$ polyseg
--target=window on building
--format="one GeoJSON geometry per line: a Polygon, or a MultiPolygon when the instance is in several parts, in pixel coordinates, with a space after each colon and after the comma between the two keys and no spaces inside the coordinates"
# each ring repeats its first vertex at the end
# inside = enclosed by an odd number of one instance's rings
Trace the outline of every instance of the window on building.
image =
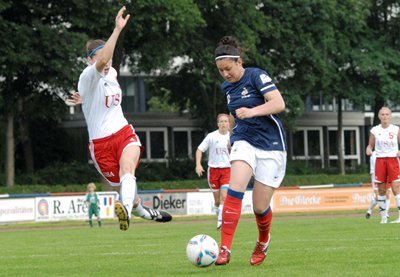
{"type": "Polygon", "coordinates": [[[308,156],[320,156],[321,154],[321,150],[320,133],[321,135],[320,130],[307,130],[307,136],[308,152],[308,156]]]}
{"type": "Polygon", "coordinates": [[[150,146],[151,144],[150,151],[150,158],[153,159],[164,159],[166,155],[165,146],[165,132],[161,131],[150,131],[150,146]]]}
{"type": "Polygon", "coordinates": [[[293,151],[292,151],[294,159],[302,160],[306,160],[308,165],[315,167],[323,167],[323,159],[322,136],[322,128],[301,128],[302,130],[295,132],[292,137],[293,141],[293,151]]]}
{"type": "Polygon", "coordinates": [[[137,78],[132,76],[121,76],[120,79],[120,83],[123,97],[122,104],[122,109],[126,112],[134,112],[138,111],[138,85],[137,78]]]}
{"type": "MultiPolygon", "coordinates": [[[[361,159],[360,154],[360,140],[359,129],[356,127],[343,127],[342,138],[344,150],[345,165],[349,167],[353,167],[360,163],[361,159]]],[[[328,130],[329,138],[329,156],[331,167],[338,163],[332,161],[338,159],[337,150],[338,143],[336,135],[337,135],[337,128],[331,128],[328,130]]]]}
{"type": "Polygon", "coordinates": [[[293,156],[305,156],[304,137],[304,131],[296,131],[293,135],[293,156]]]}
{"type": "Polygon", "coordinates": [[[357,130],[344,130],[344,143],[345,155],[355,155],[357,154],[356,131],[357,130]]]}
{"type": "Polygon", "coordinates": [[[329,147],[329,155],[337,155],[338,152],[337,151],[338,144],[337,137],[337,130],[330,130],[328,131],[329,147]]]}
{"type": "Polygon", "coordinates": [[[142,131],[137,131],[136,134],[138,135],[142,145],[144,149],[144,150],[141,154],[141,159],[146,159],[148,158],[147,151],[147,133],[142,131]]]}
{"type": "Polygon", "coordinates": [[[174,144],[175,154],[174,152],[176,158],[188,158],[192,159],[195,157],[195,153],[199,144],[200,144],[204,137],[204,132],[200,130],[193,128],[173,128],[174,136],[174,144]]]}
{"type": "Polygon", "coordinates": [[[166,161],[167,149],[167,128],[147,128],[143,129],[139,128],[136,128],[136,132],[140,138],[141,142],[144,147],[144,151],[141,156],[144,161],[149,161],[149,160],[158,162],[162,162],[166,161]]]}
{"type": "Polygon", "coordinates": [[[202,141],[204,139],[205,135],[204,131],[198,130],[193,130],[195,131],[191,131],[192,151],[192,158],[194,158],[198,147],[202,141]]]}
{"type": "Polygon", "coordinates": [[[173,132],[174,136],[174,143],[175,157],[178,158],[188,158],[189,156],[189,149],[188,145],[189,141],[188,135],[188,131],[175,131],[173,132]]]}

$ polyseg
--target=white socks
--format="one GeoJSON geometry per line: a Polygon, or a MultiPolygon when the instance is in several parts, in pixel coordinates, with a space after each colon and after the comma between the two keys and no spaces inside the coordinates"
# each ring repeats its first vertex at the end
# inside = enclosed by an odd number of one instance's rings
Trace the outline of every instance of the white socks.
{"type": "Polygon", "coordinates": [[[136,177],[129,173],[124,175],[120,178],[120,185],[121,183],[120,192],[120,200],[127,210],[130,218],[132,210],[135,201],[136,195],[137,186],[136,183],[136,177]]]}
{"type": "Polygon", "coordinates": [[[379,195],[378,196],[378,204],[381,216],[381,217],[386,219],[386,195],[383,196],[379,195]]]}
{"type": "Polygon", "coordinates": [[[390,200],[392,199],[387,199],[386,202],[386,214],[387,218],[389,216],[390,204],[390,200]]]}
{"type": "Polygon", "coordinates": [[[370,206],[368,210],[368,213],[371,214],[372,214],[372,212],[376,205],[377,205],[377,202],[374,197],[373,199],[372,197],[371,201],[370,206]]]}
{"type": "Polygon", "coordinates": [[[217,217],[218,224],[222,224],[222,218],[223,204],[220,204],[218,208],[217,217]]]}
{"type": "Polygon", "coordinates": [[[400,194],[399,194],[395,196],[396,203],[399,211],[399,219],[400,217],[400,194]]]}
{"type": "Polygon", "coordinates": [[[133,209],[134,214],[137,216],[141,217],[145,219],[151,220],[152,218],[150,213],[145,209],[143,207],[141,203],[141,200],[139,200],[139,203],[136,208],[135,206],[133,209]]]}

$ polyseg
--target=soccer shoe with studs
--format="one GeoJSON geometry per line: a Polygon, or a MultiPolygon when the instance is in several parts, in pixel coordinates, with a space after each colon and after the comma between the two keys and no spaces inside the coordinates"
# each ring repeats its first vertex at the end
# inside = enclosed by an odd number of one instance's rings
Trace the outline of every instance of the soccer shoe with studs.
{"type": "Polygon", "coordinates": [[[215,262],[215,265],[225,265],[229,263],[230,262],[230,258],[231,252],[224,246],[220,248],[218,256],[215,262]]]}
{"type": "Polygon", "coordinates": [[[400,223],[400,218],[396,220],[389,222],[395,224],[400,223]]]}
{"type": "Polygon", "coordinates": [[[365,215],[366,220],[367,219],[370,219],[371,215],[371,213],[367,212],[365,215]]]}
{"type": "Polygon", "coordinates": [[[115,203],[115,208],[114,206],[115,213],[118,218],[120,226],[120,230],[126,231],[127,229],[128,231],[130,221],[128,212],[124,205],[121,202],[117,201],[115,203]]]}
{"type": "MultiPolygon", "coordinates": [[[[150,214],[151,218],[150,220],[153,220],[157,222],[168,222],[172,220],[172,215],[169,213],[165,211],[152,209],[148,207],[144,206],[142,207],[150,214]]],[[[142,218],[144,218],[143,216],[142,218]]]]}
{"type": "Polygon", "coordinates": [[[257,242],[252,254],[250,261],[250,264],[253,266],[257,266],[259,265],[265,260],[267,253],[270,241],[271,236],[269,236],[269,238],[268,242],[265,243],[261,242],[257,242]]]}

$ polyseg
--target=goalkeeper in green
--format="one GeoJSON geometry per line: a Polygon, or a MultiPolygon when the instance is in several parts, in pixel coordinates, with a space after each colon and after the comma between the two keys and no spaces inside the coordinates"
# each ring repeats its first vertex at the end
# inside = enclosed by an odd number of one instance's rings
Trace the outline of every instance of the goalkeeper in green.
{"type": "Polygon", "coordinates": [[[94,227],[93,226],[92,218],[94,214],[97,218],[99,228],[101,226],[100,209],[99,205],[100,205],[99,199],[97,193],[95,192],[96,186],[94,183],[89,183],[87,187],[87,191],[86,198],[85,202],[88,207],[89,223],[90,227],[94,227]]]}

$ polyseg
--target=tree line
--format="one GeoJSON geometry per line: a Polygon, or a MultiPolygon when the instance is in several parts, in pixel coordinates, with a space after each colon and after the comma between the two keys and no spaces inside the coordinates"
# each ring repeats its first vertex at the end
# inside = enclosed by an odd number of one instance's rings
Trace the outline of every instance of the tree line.
{"type": "MultiPolygon", "coordinates": [[[[304,110],[303,102],[306,96],[318,96],[322,91],[325,97],[338,100],[338,134],[341,134],[342,118],[341,99],[348,99],[357,105],[371,104],[376,112],[380,107],[389,103],[397,104],[400,90],[400,0],[287,0],[283,1],[199,0],[134,0],[128,1],[90,0],[86,1],[74,0],[61,1],[51,0],[0,0],[0,27],[2,31],[0,38],[0,127],[3,132],[0,149],[2,157],[0,164],[4,169],[7,185],[13,185],[15,172],[31,172],[57,159],[67,159],[68,154],[58,145],[64,136],[58,127],[66,113],[66,108],[58,95],[66,95],[76,87],[80,71],[84,68],[85,44],[88,39],[107,38],[113,28],[115,15],[121,5],[126,5],[131,17],[129,24],[119,39],[113,59],[113,65],[118,71],[121,64],[127,64],[133,73],[144,73],[161,72],[154,80],[154,87],[162,88],[155,92],[161,95],[167,93],[171,105],[190,110],[192,115],[203,120],[205,129],[212,129],[216,114],[226,110],[225,100],[219,91],[220,77],[214,63],[213,52],[218,41],[223,35],[233,35],[239,39],[245,52],[244,60],[246,66],[257,66],[266,70],[276,81],[287,103],[287,112],[283,115],[288,128],[295,128],[295,120],[304,110]],[[185,62],[176,68],[172,68],[173,57],[183,57],[185,62]],[[46,144],[53,145],[52,151],[42,152],[46,144]],[[37,155],[42,155],[44,159],[37,159],[37,155]]],[[[342,138],[338,136],[340,173],[344,173],[342,138]]]]}

